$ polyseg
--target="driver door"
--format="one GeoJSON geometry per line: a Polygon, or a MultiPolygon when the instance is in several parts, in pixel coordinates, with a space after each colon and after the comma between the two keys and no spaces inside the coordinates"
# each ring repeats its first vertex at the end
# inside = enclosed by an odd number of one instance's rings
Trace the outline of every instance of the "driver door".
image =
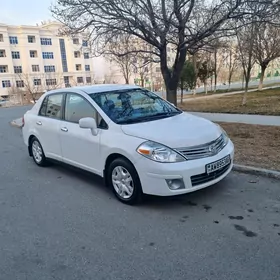
{"type": "Polygon", "coordinates": [[[74,93],[67,93],[65,101],[65,117],[60,124],[60,132],[59,130],[63,161],[64,162],[94,173],[101,175],[102,173],[102,167],[99,159],[100,147],[100,143],[101,131],[95,136],[92,134],[90,129],[83,129],[79,127],[79,119],[86,117],[90,117],[95,118],[96,122],[98,123],[97,117],[98,113],[91,103],[81,95],[74,93]]]}

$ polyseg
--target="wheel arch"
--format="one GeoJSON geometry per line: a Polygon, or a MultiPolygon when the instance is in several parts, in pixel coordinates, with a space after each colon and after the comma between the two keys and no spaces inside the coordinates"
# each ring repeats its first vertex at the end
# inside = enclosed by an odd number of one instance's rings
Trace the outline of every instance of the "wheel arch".
{"type": "Polygon", "coordinates": [[[31,142],[33,138],[38,138],[33,134],[31,134],[28,139],[28,148],[29,156],[31,157],[32,156],[31,147],[31,142]]]}

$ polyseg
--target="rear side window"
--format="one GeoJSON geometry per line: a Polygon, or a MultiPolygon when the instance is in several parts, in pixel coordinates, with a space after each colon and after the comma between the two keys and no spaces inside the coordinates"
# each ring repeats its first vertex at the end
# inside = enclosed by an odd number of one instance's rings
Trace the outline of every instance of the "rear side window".
{"type": "Polygon", "coordinates": [[[44,116],[46,116],[46,112],[47,106],[48,97],[45,97],[45,98],[41,106],[39,113],[39,115],[44,116]]]}
{"type": "Polygon", "coordinates": [[[41,108],[39,112],[39,115],[51,118],[60,119],[61,119],[62,115],[62,110],[63,94],[54,94],[46,97],[43,102],[41,108]]]}

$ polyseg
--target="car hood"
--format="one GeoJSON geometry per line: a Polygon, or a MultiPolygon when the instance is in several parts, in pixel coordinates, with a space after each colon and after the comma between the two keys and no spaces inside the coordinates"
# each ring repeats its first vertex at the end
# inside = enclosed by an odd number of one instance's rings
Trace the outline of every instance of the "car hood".
{"type": "Polygon", "coordinates": [[[136,137],[154,141],[165,145],[172,148],[177,148],[194,146],[207,143],[216,139],[220,136],[222,132],[219,127],[210,121],[184,112],[180,114],[172,117],[141,123],[125,125],[122,125],[122,130],[125,134],[136,137]]]}

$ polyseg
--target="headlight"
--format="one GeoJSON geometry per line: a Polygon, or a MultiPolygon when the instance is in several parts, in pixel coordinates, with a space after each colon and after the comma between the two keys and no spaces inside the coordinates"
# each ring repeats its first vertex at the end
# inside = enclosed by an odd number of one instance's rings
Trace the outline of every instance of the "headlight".
{"type": "Polygon", "coordinates": [[[186,160],[185,158],[178,153],[171,149],[165,146],[155,142],[151,141],[148,141],[143,143],[137,148],[137,152],[142,155],[150,159],[158,162],[167,163],[181,162],[186,160]]]}
{"type": "Polygon", "coordinates": [[[221,131],[224,142],[224,145],[222,146],[226,146],[228,144],[229,140],[228,134],[226,132],[220,125],[216,124],[220,129],[221,131]]]}

